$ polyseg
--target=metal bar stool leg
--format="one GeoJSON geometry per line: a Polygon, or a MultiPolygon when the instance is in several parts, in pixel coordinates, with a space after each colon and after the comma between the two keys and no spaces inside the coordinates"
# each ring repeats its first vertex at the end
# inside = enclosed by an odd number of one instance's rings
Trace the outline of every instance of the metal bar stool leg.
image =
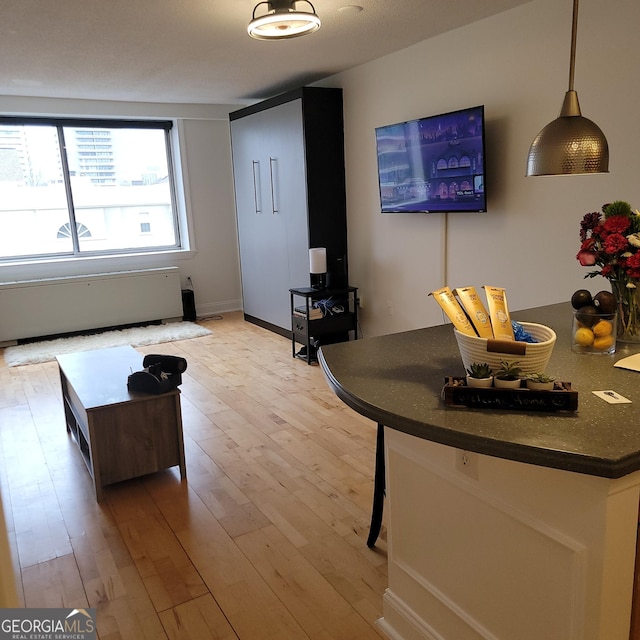
{"type": "Polygon", "coordinates": [[[370,548],[374,547],[381,529],[385,491],[385,470],[384,447],[384,426],[378,422],[377,429],[375,465],[374,484],[372,514],[369,534],[366,545],[370,548]]]}

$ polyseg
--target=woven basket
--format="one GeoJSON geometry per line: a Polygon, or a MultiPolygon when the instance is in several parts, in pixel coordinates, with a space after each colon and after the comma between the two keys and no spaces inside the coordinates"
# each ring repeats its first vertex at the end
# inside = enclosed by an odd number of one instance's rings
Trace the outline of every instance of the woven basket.
{"type": "Polygon", "coordinates": [[[469,368],[473,362],[486,363],[494,370],[499,369],[501,361],[517,362],[523,374],[544,372],[549,361],[556,341],[556,334],[551,328],[540,324],[522,322],[521,325],[539,342],[535,343],[514,342],[491,340],[463,334],[454,328],[454,332],[458,345],[465,370],[469,368]],[[508,351],[509,346],[520,348],[525,350],[523,355],[513,353],[508,351]],[[504,346],[508,348],[504,351],[499,350],[504,346]]]}

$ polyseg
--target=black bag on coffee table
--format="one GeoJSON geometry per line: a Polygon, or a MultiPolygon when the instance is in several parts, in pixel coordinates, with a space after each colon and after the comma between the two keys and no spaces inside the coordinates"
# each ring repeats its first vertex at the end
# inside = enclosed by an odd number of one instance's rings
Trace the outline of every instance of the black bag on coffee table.
{"type": "Polygon", "coordinates": [[[144,369],[128,376],[127,386],[129,390],[155,394],[165,393],[178,387],[182,382],[182,374],[187,368],[187,360],[181,357],[170,355],[149,354],[144,357],[143,362],[144,369]]]}

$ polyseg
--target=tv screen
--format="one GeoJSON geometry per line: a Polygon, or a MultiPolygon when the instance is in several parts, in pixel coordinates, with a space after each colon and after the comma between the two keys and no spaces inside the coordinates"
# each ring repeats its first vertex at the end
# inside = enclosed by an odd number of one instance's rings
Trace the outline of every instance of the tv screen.
{"type": "Polygon", "coordinates": [[[484,107],[478,106],[461,110],[411,121],[375,128],[376,138],[379,185],[382,213],[486,212],[485,180],[484,107]]]}

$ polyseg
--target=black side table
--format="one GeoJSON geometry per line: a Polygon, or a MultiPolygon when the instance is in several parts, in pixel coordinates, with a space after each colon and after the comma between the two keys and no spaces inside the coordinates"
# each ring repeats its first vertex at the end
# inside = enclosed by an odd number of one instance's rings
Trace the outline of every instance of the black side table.
{"type": "Polygon", "coordinates": [[[316,362],[316,349],[323,344],[348,341],[353,331],[353,338],[357,340],[357,287],[349,287],[335,289],[317,289],[309,287],[290,289],[290,300],[292,324],[291,338],[292,342],[292,355],[306,360],[309,365],[316,362]],[[296,354],[296,343],[302,344],[302,348],[296,354]]]}

